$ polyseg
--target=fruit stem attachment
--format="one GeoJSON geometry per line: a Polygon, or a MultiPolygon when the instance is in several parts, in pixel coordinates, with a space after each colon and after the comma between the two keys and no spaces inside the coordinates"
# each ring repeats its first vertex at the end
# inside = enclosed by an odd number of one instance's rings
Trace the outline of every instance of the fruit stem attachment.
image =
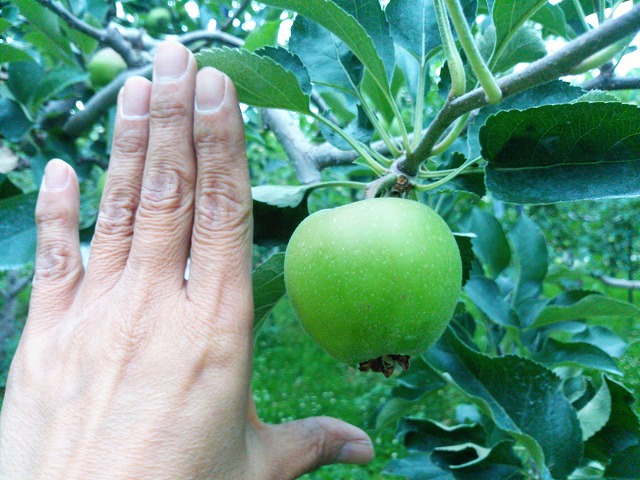
{"type": "Polygon", "coordinates": [[[451,79],[451,88],[449,94],[449,98],[455,98],[462,95],[466,92],[466,77],[463,64],[454,39],[450,26],[449,20],[444,2],[444,0],[434,0],[434,6],[436,14],[436,19],[446,58],[448,63],[451,79]]]}
{"type": "Polygon", "coordinates": [[[465,19],[463,10],[459,0],[445,0],[453,24],[469,62],[481,85],[485,93],[486,100],[490,104],[497,104],[502,98],[502,93],[493,75],[489,69],[477,48],[470,30],[465,19]]]}
{"type": "Polygon", "coordinates": [[[396,183],[398,179],[398,175],[394,173],[389,173],[373,181],[366,186],[364,190],[365,192],[365,198],[369,199],[378,197],[385,192],[391,190],[396,183]]]}

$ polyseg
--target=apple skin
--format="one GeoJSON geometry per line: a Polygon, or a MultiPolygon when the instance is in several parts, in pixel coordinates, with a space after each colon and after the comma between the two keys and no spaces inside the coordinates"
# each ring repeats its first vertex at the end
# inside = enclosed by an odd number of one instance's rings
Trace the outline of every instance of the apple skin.
{"type": "Polygon", "coordinates": [[[284,267],[286,288],[294,310],[302,326],[322,349],[338,360],[353,366],[390,355],[418,355],[434,344],[442,334],[454,312],[461,286],[462,268],[459,250],[454,237],[444,220],[429,207],[415,201],[396,198],[376,198],[317,212],[306,218],[295,231],[287,248],[284,267]]]}
{"type": "Polygon", "coordinates": [[[110,82],[123,70],[128,66],[123,59],[117,52],[110,48],[105,48],[96,52],[87,66],[90,82],[96,88],[102,87],[110,82]]]}
{"type": "Polygon", "coordinates": [[[146,22],[146,26],[150,34],[157,35],[163,32],[169,25],[172,21],[172,17],[170,11],[163,7],[157,7],[152,9],[151,9],[147,15],[146,22]]]}

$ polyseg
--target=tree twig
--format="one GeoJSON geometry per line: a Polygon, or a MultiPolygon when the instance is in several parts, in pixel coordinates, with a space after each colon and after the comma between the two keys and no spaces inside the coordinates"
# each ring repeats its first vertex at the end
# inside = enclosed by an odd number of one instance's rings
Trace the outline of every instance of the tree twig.
{"type": "Polygon", "coordinates": [[[631,280],[621,279],[604,275],[594,275],[594,277],[602,281],[606,285],[614,287],[626,289],[631,290],[640,290],[640,281],[636,280],[631,280]]]}
{"type": "Polygon", "coordinates": [[[617,90],[640,89],[640,77],[630,77],[608,76],[604,76],[600,75],[582,84],[581,87],[586,90],[592,90],[596,89],[601,90],[617,90]]]}
{"type": "Polygon", "coordinates": [[[243,2],[233,13],[226,21],[219,30],[223,32],[227,32],[232,26],[234,20],[239,18],[239,17],[246,9],[250,4],[252,0],[244,0],[243,2]]]}
{"type": "MultiPolygon", "coordinates": [[[[558,78],[566,74],[583,60],[606,47],[640,30],[640,4],[636,4],[627,14],[608,21],[598,28],[582,34],[559,50],[529,65],[522,70],[499,79],[498,84],[505,98],[558,78]]],[[[429,156],[433,147],[451,123],[464,114],[488,105],[483,88],[478,88],[445,104],[427,130],[415,151],[397,164],[398,169],[410,176],[415,176],[422,162],[429,156]]]]}
{"type": "Polygon", "coordinates": [[[134,68],[140,66],[143,62],[138,52],[122,37],[117,29],[99,29],[83,21],[61,6],[50,0],[38,0],[36,1],[57,15],[67,23],[71,27],[97,40],[101,43],[110,47],[118,53],[123,59],[129,68],[134,68]]]}

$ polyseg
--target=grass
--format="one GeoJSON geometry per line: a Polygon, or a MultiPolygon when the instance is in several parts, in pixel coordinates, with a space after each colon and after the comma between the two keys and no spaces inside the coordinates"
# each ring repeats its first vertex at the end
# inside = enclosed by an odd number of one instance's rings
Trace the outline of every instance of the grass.
{"type": "Polygon", "coordinates": [[[347,366],[340,364],[319,349],[297,323],[287,301],[283,301],[278,305],[258,336],[256,345],[252,386],[259,415],[264,422],[278,423],[311,416],[324,415],[335,417],[364,429],[375,443],[376,457],[370,464],[363,466],[329,465],[302,477],[303,479],[326,480],[346,479],[361,480],[394,478],[380,473],[389,460],[397,456],[404,456],[406,452],[396,439],[393,426],[378,433],[370,428],[370,421],[376,408],[386,401],[395,382],[394,378],[386,379],[380,375],[359,372],[347,366]]]}

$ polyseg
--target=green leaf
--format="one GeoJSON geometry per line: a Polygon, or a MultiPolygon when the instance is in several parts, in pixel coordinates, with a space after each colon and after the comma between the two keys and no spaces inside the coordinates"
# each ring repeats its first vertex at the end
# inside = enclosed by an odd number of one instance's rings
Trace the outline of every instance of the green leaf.
{"type": "Polygon", "coordinates": [[[544,235],[534,222],[525,215],[521,214],[516,225],[509,235],[514,251],[514,259],[516,278],[514,289],[512,293],[512,306],[535,298],[541,293],[543,280],[546,275],[548,266],[548,252],[544,235]]]}
{"type": "Polygon", "coordinates": [[[472,241],[475,254],[481,261],[489,277],[495,279],[509,264],[511,260],[511,251],[503,227],[494,216],[487,212],[478,208],[474,208],[471,214],[468,230],[476,235],[472,241]]]}
{"type": "Polygon", "coordinates": [[[380,58],[384,65],[387,75],[387,80],[390,81],[393,75],[395,66],[395,52],[394,43],[389,31],[389,27],[385,13],[382,9],[379,0],[332,0],[340,7],[355,18],[358,22],[366,31],[372,40],[380,58]]]}
{"type": "Polygon", "coordinates": [[[290,186],[261,186],[252,188],[254,225],[254,243],[262,245],[270,245],[287,243],[299,223],[307,217],[309,213],[305,200],[309,187],[305,186],[296,187],[290,186]]]}
{"type": "Polygon", "coordinates": [[[429,455],[422,452],[410,452],[408,456],[404,458],[391,460],[385,468],[383,473],[401,477],[407,480],[457,480],[452,472],[442,469],[433,463],[429,455]]]}
{"type": "Polygon", "coordinates": [[[5,63],[17,62],[24,61],[34,61],[34,59],[25,51],[12,45],[4,43],[0,43],[0,64],[5,63]]]}
{"type": "Polygon", "coordinates": [[[7,30],[13,25],[12,22],[4,18],[0,18],[0,34],[4,33],[7,30]]]}
{"type": "Polygon", "coordinates": [[[260,56],[243,49],[224,48],[204,49],[196,55],[199,67],[212,66],[227,74],[234,83],[241,102],[257,107],[286,109],[306,114],[310,113],[309,106],[309,97],[303,93],[295,75],[270,58],[260,56]]]}
{"type": "Polygon", "coordinates": [[[596,393],[588,403],[578,411],[578,418],[580,422],[583,435],[583,440],[586,441],[603,428],[607,423],[611,414],[611,405],[612,401],[610,392],[607,383],[603,378],[602,384],[596,393]]]}
{"type": "Polygon", "coordinates": [[[508,70],[520,63],[531,63],[544,57],[547,53],[546,45],[542,39],[540,32],[529,27],[522,27],[516,32],[511,40],[505,48],[496,63],[493,71],[498,72],[503,72],[508,70]]]}
{"type": "Polygon", "coordinates": [[[466,284],[464,290],[474,304],[492,321],[505,327],[514,327],[519,328],[519,320],[516,314],[507,303],[500,292],[499,288],[495,281],[484,277],[474,276],[466,284]]]}
{"type": "Polygon", "coordinates": [[[265,47],[255,52],[259,55],[269,57],[282,66],[287,70],[291,71],[296,76],[299,85],[304,94],[309,95],[312,90],[311,82],[308,71],[299,56],[296,55],[281,47],[265,47]]]}
{"type": "Polygon", "coordinates": [[[586,326],[586,328],[581,332],[575,334],[569,341],[585,342],[594,345],[608,353],[611,356],[615,358],[620,358],[624,354],[628,344],[617,335],[605,327],[597,326],[586,326]]]}
{"type": "Polygon", "coordinates": [[[521,472],[522,464],[514,452],[513,448],[514,440],[509,439],[500,441],[488,448],[472,443],[467,443],[436,448],[431,456],[435,464],[449,469],[454,473],[457,480],[490,480],[511,478],[521,472]]]}
{"type": "Polygon", "coordinates": [[[363,73],[362,63],[358,59],[339,38],[320,25],[302,16],[298,16],[293,24],[289,41],[289,49],[301,58],[309,73],[313,83],[337,88],[354,95],[357,87],[360,83],[363,73]]]}
{"type": "Polygon", "coordinates": [[[300,205],[304,199],[311,186],[307,185],[297,186],[287,186],[264,185],[260,186],[252,187],[252,196],[254,201],[258,201],[263,203],[281,208],[294,208],[300,205]]]}
{"type": "MultiPolygon", "coordinates": [[[[364,144],[369,144],[373,135],[373,126],[363,109],[358,105],[357,110],[358,114],[356,118],[342,130],[350,137],[364,144]]],[[[325,139],[334,146],[339,149],[345,151],[352,150],[352,147],[335,131],[324,124],[319,124],[319,129],[325,139]]]]}
{"type": "Polygon", "coordinates": [[[475,259],[472,247],[472,239],[474,236],[473,234],[453,233],[460,253],[462,265],[462,286],[464,287],[470,278],[471,274],[473,260],[475,259]]]}
{"type": "Polygon", "coordinates": [[[8,66],[8,79],[7,84],[17,101],[26,106],[28,103],[33,91],[36,89],[44,74],[44,68],[38,63],[34,61],[25,61],[12,63],[8,66]]]}
{"type": "Polygon", "coordinates": [[[20,268],[33,261],[35,255],[36,239],[36,231],[34,213],[37,196],[37,192],[33,192],[8,198],[0,201],[0,270],[7,270],[20,268]]]}
{"type": "Polygon", "coordinates": [[[533,354],[532,358],[541,363],[552,367],[564,365],[573,366],[581,366],[593,369],[597,369],[608,373],[621,374],[616,364],[608,354],[596,346],[587,343],[575,342],[561,342],[552,338],[547,338],[542,350],[533,354]]]}
{"type": "Polygon", "coordinates": [[[464,346],[451,330],[447,330],[437,345],[423,355],[426,361],[437,370],[448,373],[453,381],[468,394],[480,401],[491,415],[497,426],[522,444],[545,474],[554,478],[564,478],[576,468],[582,457],[582,439],[576,412],[562,393],[560,379],[548,369],[530,360],[516,356],[491,357],[475,352],[464,346]]]}
{"type": "Polygon", "coordinates": [[[472,443],[484,445],[487,440],[485,432],[483,428],[480,424],[463,424],[450,427],[428,419],[415,419],[405,418],[398,423],[397,436],[403,438],[405,446],[410,450],[430,453],[437,448],[466,443],[472,443]]]}
{"type": "Polygon", "coordinates": [[[543,34],[550,34],[566,38],[568,38],[567,27],[564,13],[558,5],[554,5],[550,3],[547,3],[535,13],[531,18],[531,20],[538,23],[543,26],[543,34]]]}
{"type": "Polygon", "coordinates": [[[557,80],[532,88],[514,96],[508,97],[498,104],[485,107],[480,110],[470,123],[467,137],[469,145],[469,157],[474,158],[480,155],[481,148],[480,144],[479,135],[480,128],[484,125],[488,117],[500,111],[516,109],[521,110],[546,105],[561,103],[568,103],[582,96],[584,92],[581,88],[570,85],[568,82],[557,80]]]}
{"type": "Polygon", "coordinates": [[[609,319],[623,317],[628,317],[636,320],[640,320],[640,308],[630,303],[600,294],[590,294],[575,302],[569,305],[549,305],[545,307],[531,327],[535,328],[560,322],[572,320],[609,319]]]}
{"type": "Polygon", "coordinates": [[[606,425],[590,438],[585,444],[585,457],[596,460],[606,464],[611,458],[631,447],[640,445],[640,423],[631,406],[634,402],[633,396],[623,385],[605,376],[606,383],[611,395],[611,414],[606,425]]]}
{"type": "Polygon", "coordinates": [[[280,27],[281,20],[269,22],[264,23],[249,33],[246,38],[243,47],[244,48],[252,52],[260,48],[267,46],[277,46],[278,35],[280,27]]]}
{"type": "Polygon", "coordinates": [[[612,458],[611,462],[607,467],[604,474],[604,478],[611,480],[637,480],[640,469],[640,445],[635,445],[617,454],[612,458]]]}
{"type": "Polygon", "coordinates": [[[55,96],[62,91],[71,86],[77,83],[87,80],[87,72],[65,68],[46,72],[36,88],[32,91],[28,101],[28,106],[31,112],[35,115],[39,107],[44,103],[55,96]]]}
{"type": "Polygon", "coordinates": [[[520,0],[516,1],[510,0],[495,0],[492,9],[492,16],[496,31],[496,38],[495,47],[492,64],[499,60],[507,45],[527,19],[528,19],[539,9],[547,3],[546,0],[520,0]]]}
{"type": "MultiPolygon", "coordinates": [[[[435,49],[441,47],[441,41],[432,0],[391,0],[385,10],[393,38],[399,45],[409,52],[421,63],[425,62],[432,54],[435,49]]],[[[468,22],[474,23],[477,4],[476,0],[463,2],[463,9],[468,22]]]]}
{"type": "Polygon", "coordinates": [[[551,105],[520,111],[503,111],[489,118],[480,131],[480,141],[482,145],[482,155],[489,160],[486,170],[487,186],[498,199],[514,203],[551,203],[565,201],[636,196],[640,195],[640,182],[636,181],[640,174],[640,108],[626,104],[600,102],[551,105]]]}
{"type": "Polygon", "coordinates": [[[364,27],[360,25],[356,19],[330,0],[262,0],[265,4],[280,8],[293,10],[321,25],[341,39],[371,73],[380,87],[388,91],[388,84],[385,66],[375,47],[374,43],[364,27]]]}
{"type": "Polygon", "coordinates": [[[276,253],[254,271],[252,277],[252,282],[254,305],[254,332],[257,332],[269,314],[275,306],[285,294],[284,273],[284,253],[276,253]]]}
{"type": "Polygon", "coordinates": [[[401,46],[416,57],[420,63],[424,62],[430,55],[433,50],[440,47],[441,43],[436,20],[435,11],[432,0],[391,0],[385,10],[394,40],[401,46]]]}
{"type": "Polygon", "coordinates": [[[0,98],[0,135],[12,141],[16,142],[20,141],[33,125],[20,106],[15,102],[7,98],[0,98]]]}

